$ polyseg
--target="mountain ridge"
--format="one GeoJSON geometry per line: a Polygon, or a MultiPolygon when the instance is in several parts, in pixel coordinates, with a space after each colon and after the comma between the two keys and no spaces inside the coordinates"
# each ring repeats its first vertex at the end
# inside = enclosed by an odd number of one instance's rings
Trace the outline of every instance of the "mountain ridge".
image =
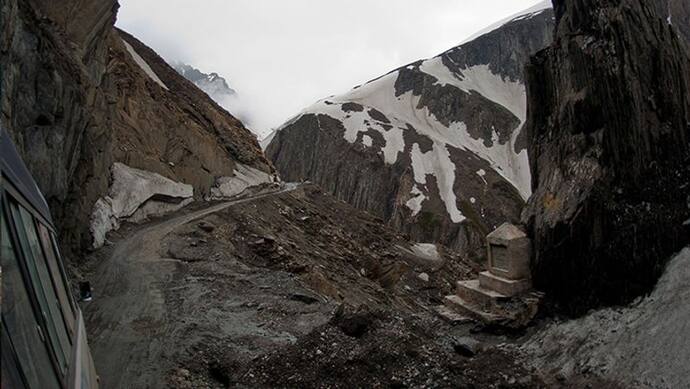
{"type": "Polygon", "coordinates": [[[553,14],[549,8],[523,13],[470,42],[426,60],[420,60],[401,67],[361,85],[342,95],[326,98],[305,109],[262,142],[266,152],[284,178],[290,180],[309,179],[359,208],[366,209],[422,241],[439,241],[457,249],[482,246],[483,234],[505,221],[515,221],[530,190],[529,167],[521,129],[526,113],[522,67],[528,56],[550,43],[553,14]]]}
{"type": "Polygon", "coordinates": [[[209,95],[212,99],[220,104],[223,99],[237,95],[237,93],[234,89],[230,87],[226,79],[215,72],[205,73],[198,69],[190,65],[178,61],[172,63],[172,67],[181,75],[193,83],[203,91],[209,95]]]}

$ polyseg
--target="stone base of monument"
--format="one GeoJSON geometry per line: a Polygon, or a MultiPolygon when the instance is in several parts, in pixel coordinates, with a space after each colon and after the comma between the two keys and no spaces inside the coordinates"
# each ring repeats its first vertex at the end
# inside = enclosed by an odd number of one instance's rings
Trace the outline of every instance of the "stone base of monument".
{"type": "Polygon", "coordinates": [[[436,311],[443,317],[451,322],[458,323],[469,321],[478,321],[488,325],[497,324],[515,328],[527,325],[536,315],[542,297],[541,293],[529,290],[510,296],[482,287],[480,280],[458,281],[456,294],[444,297],[444,305],[437,307],[436,311]]]}
{"type": "Polygon", "coordinates": [[[512,327],[524,326],[536,315],[542,294],[531,291],[532,286],[529,277],[529,257],[530,241],[518,227],[509,224],[505,224],[487,236],[488,248],[488,271],[481,272],[476,280],[458,281],[456,285],[456,294],[444,297],[444,306],[437,308],[437,312],[443,317],[456,322],[463,318],[475,320],[490,324],[502,324],[512,327]]]}
{"type": "Polygon", "coordinates": [[[531,283],[529,279],[520,279],[514,280],[505,278],[495,275],[488,271],[480,272],[478,280],[480,285],[481,286],[486,289],[495,291],[509,297],[515,296],[523,293],[531,289],[531,283]]]}

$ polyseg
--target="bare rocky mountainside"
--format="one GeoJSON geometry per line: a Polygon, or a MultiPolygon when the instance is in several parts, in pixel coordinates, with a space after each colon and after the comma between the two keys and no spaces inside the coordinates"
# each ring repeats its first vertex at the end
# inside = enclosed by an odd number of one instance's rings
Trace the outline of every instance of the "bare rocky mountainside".
{"type": "MultiPolygon", "coordinates": [[[[548,0],[491,26],[441,55],[406,65],[343,94],[318,101],[281,126],[260,146],[254,134],[217,102],[235,93],[221,76],[181,64],[171,66],[143,42],[115,26],[118,0],[0,0],[0,118],[51,207],[73,289],[91,293],[79,302],[100,388],[349,388],[353,387],[428,388],[684,388],[690,383],[690,71],[690,6],[687,0],[548,0]]],[[[13,225],[24,220],[11,213],[11,239],[2,243],[3,253],[18,253],[12,262],[38,319],[42,314],[26,257],[43,254],[13,225]]],[[[38,331],[51,353],[53,333],[38,331]]],[[[3,328],[13,306],[3,306],[3,328]]],[[[52,270],[40,285],[55,284],[52,270]]]]}
{"type": "Polygon", "coordinates": [[[102,244],[102,234],[118,226],[118,220],[130,217],[146,202],[149,208],[166,208],[170,203],[178,204],[186,198],[166,195],[154,185],[149,185],[147,193],[139,194],[139,204],[117,205],[118,192],[111,173],[117,161],[127,168],[143,170],[145,183],[154,173],[173,181],[191,185],[194,198],[200,199],[209,195],[212,187],[222,184],[218,179],[238,177],[238,172],[263,172],[267,178],[274,169],[263,155],[254,136],[238,121],[168,65],[153,51],[131,36],[113,27],[118,6],[115,0],[53,2],[36,0],[24,1],[8,0],[2,2],[2,39],[0,43],[2,74],[2,119],[50,204],[61,234],[65,249],[78,255],[81,248],[102,244]]]}
{"type": "Polygon", "coordinates": [[[285,180],[308,180],[317,183],[339,198],[379,216],[398,229],[408,232],[418,241],[437,241],[457,249],[481,248],[485,234],[506,221],[518,221],[521,209],[530,194],[530,178],[525,139],[522,129],[526,115],[523,65],[531,55],[550,44],[553,25],[553,13],[548,2],[544,2],[483,32],[476,38],[433,58],[417,61],[358,87],[343,95],[329,97],[309,107],[274,133],[265,151],[285,180]]]}
{"type": "Polygon", "coordinates": [[[537,286],[572,313],[583,312],[594,305],[623,303],[651,289],[671,256],[690,242],[690,233],[685,222],[689,218],[690,152],[690,65],[687,42],[672,21],[687,18],[687,8],[680,7],[686,14],[672,15],[658,12],[653,2],[632,0],[620,1],[596,1],[579,0],[554,2],[559,23],[554,44],[533,58],[527,67],[528,99],[527,131],[534,190],[524,215],[533,235],[535,251],[533,275],[537,286]]]}

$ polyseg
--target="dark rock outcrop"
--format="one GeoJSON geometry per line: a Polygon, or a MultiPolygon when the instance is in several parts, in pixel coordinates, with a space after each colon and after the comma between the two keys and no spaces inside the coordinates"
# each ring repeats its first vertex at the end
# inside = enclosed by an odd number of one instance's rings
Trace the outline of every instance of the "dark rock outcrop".
{"type": "Polygon", "coordinates": [[[661,0],[653,2],[657,5],[658,12],[661,17],[665,17],[666,22],[670,24],[676,28],[682,38],[685,40],[686,44],[690,45],[690,2],[683,0],[661,0]]]}
{"type": "Polygon", "coordinates": [[[441,242],[456,249],[465,250],[481,247],[486,233],[506,221],[518,222],[520,212],[530,192],[529,171],[522,127],[526,115],[523,76],[523,64],[530,56],[550,43],[553,27],[553,11],[544,3],[469,42],[430,59],[417,61],[358,87],[343,95],[328,98],[307,109],[276,132],[266,149],[266,153],[286,181],[311,180],[339,198],[375,214],[418,241],[441,242]]]}
{"type": "Polygon", "coordinates": [[[534,57],[527,67],[529,146],[534,192],[523,215],[533,235],[535,251],[533,274],[536,285],[568,312],[577,314],[595,305],[623,303],[651,289],[672,254],[690,242],[690,232],[682,225],[690,215],[688,200],[690,190],[690,58],[678,29],[668,23],[666,14],[660,14],[654,2],[639,0],[560,0],[554,2],[558,23],[554,44],[534,57]]]}
{"type": "Polygon", "coordinates": [[[132,37],[113,28],[118,7],[116,0],[71,0],[58,2],[45,0],[5,0],[0,3],[1,119],[49,203],[59,230],[64,252],[78,254],[81,248],[90,246],[89,220],[96,201],[107,193],[112,163],[119,162],[193,185],[198,197],[207,194],[216,177],[231,175],[237,162],[268,172],[272,171],[272,165],[264,158],[255,138],[243,125],[170,67],[150,49],[132,37]],[[157,83],[146,70],[147,65],[163,85],[157,83]],[[137,55],[138,59],[128,50],[123,38],[137,55]]]}

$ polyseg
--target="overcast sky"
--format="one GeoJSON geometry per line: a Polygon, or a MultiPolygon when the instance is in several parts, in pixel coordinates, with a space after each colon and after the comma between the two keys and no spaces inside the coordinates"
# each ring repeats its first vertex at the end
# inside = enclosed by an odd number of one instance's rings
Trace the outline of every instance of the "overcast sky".
{"type": "Polygon", "coordinates": [[[142,40],[169,61],[180,60],[207,72],[216,72],[225,77],[241,97],[236,107],[231,107],[260,137],[316,101],[330,95],[343,93],[355,86],[411,62],[436,55],[455,46],[478,30],[535,4],[536,0],[222,0],[121,0],[117,25],[142,40]]]}

